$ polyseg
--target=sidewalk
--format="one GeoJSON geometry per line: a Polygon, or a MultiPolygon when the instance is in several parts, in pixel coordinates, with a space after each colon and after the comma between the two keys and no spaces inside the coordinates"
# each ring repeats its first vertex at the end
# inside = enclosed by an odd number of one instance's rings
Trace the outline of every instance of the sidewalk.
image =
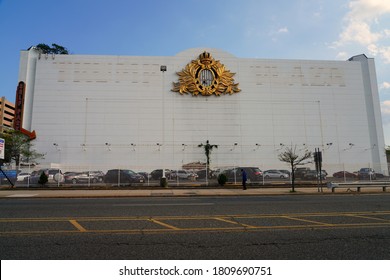
{"type": "MultiPolygon", "coordinates": [[[[159,188],[155,189],[105,189],[101,190],[91,189],[19,189],[12,189],[0,190],[0,199],[3,198],[92,198],[115,197],[178,197],[201,196],[246,196],[269,195],[305,195],[309,194],[314,195],[331,194],[330,190],[326,188],[323,188],[323,192],[318,192],[318,188],[297,188],[293,194],[291,191],[291,187],[264,188],[260,188],[248,188],[247,190],[243,190],[240,188],[171,188],[163,189],[159,188]]],[[[341,191],[338,193],[346,193],[341,191]]]]}

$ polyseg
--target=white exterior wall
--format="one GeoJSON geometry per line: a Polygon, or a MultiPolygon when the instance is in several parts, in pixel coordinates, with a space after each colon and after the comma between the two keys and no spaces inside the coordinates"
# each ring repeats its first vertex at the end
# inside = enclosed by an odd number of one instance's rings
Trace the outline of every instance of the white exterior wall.
{"type": "Polygon", "coordinates": [[[263,169],[277,168],[286,169],[286,165],[277,159],[284,145],[296,145],[300,149],[322,149],[325,168],[330,171],[346,170],[355,171],[361,167],[374,167],[376,171],[387,174],[387,169],[374,64],[368,60],[346,61],[328,61],[241,59],[219,50],[206,49],[229,70],[237,75],[233,76],[242,91],[237,94],[211,97],[184,95],[170,91],[173,82],[179,81],[176,72],[180,71],[192,60],[197,58],[205,49],[191,49],[171,57],[136,57],[72,55],[43,56],[36,60],[35,71],[30,70],[31,62],[30,56],[36,56],[35,51],[22,52],[20,80],[26,82],[28,90],[32,83],[34,88],[25,92],[30,101],[27,106],[24,123],[31,124],[27,129],[36,130],[35,149],[46,154],[43,164],[58,163],[66,169],[76,166],[99,166],[106,169],[118,167],[149,171],[158,168],[180,168],[183,163],[199,161],[205,162],[204,150],[197,145],[209,141],[220,146],[214,150],[211,157],[213,166],[257,166],[263,169]],[[166,65],[168,70],[164,73],[160,72],[160,65],[166,65]],[[156,144],[165,142],[164,146],[160,147],[156,144]],[[369,90],[366,79],[370,81],[369,90]]]}

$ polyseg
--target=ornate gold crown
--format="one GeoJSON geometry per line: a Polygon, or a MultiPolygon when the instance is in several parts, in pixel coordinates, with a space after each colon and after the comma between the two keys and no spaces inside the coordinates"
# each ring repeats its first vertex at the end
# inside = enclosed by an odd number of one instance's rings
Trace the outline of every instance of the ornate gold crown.
{"type": "Polygon", "coordinates": [[[213,58],[210,53],[205,51],[199,55],[197,60],[193,60],[185,66],[183,70],[176,73],[179,77],[179,82],[173,84],[172,91],[182,94],[186,93],[190,93],[195,96],[199,94],[206,96],[214,94],[218,96],[222,94],[233,94],[241,91],[238,87],[238,83],[234,83],[233,77],[235,74],[226,69],[225,66],[213,58]],[[203,70],[208,70],[203,73],[202,77],[203,70]]]}
{"type": "Polygon", "coordinates": [[[205,51],[203,53],[199,55],[199,59],[201,63],[206,65],[211,63],[213,59],[210,53],[209,53],[205,51]]]}

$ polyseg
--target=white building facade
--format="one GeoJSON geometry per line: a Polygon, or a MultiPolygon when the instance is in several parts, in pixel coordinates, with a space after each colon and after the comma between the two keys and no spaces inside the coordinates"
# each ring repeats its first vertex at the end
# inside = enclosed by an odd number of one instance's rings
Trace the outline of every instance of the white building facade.
{"type": "Polygon", "coordinates": [[[127,168],[137,171],[150,171],[158,168],[179,169],[186,163],[206,161],[204,150],[200,145],[208,140],[210,144],[219,146],[211,152],[211,169],[238,166],[255,166],[261,169],[288,169],[287,165],[277,159],[286,146],[296,146],[298,151],[320,149],[323,153],[323,167],[330,172],[345,170],[353,172],[363,167],[370,167],[383,174],[388,174],[374,60],[362,55],[356,56],[347,61],[252,59],[238,58],[221,50],[207,49],[190,49],[171,57],[104,56],[86,55],[44,55],[33,49],[21,52],[19,81],[25,83],[23,128],[29,131],[35,130],[34,148],[47,155],[40,161],[41,165],[61,166],[62,170],[127,168]],[[219,70],[209,70],[199,61],[204,54],[228,74],[228,86],[220,87],[221,92],[212,92],[213,83],[221,85],[222,81],[219,70]],[[199,85],[186,70],[191,63],[203,66],[202,70],[192,74],[198,78],[199,85]],[[190,86],[207,89],[205,95],[200,94],[195,95],[190,86]],[[188,80],[187,88],[182,82],[188,80]],[[183,93],[177,91],[180,87],[183,93]]]}

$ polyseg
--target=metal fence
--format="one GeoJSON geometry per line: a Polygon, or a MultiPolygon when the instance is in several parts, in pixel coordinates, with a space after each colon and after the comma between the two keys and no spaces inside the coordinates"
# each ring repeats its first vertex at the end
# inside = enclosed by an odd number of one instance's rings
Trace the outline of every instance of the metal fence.
{"type": "MultiPolygon", "coordinates": [[[[25,166],[18,168],[9,167],[3,168],[11,181],[16,187],[38,187],[43,186],[40,177],[43,171],[47,175],[48,180],[45,186],[52,187],[87,187],[102,188],[115,186],[122,187],[159,187],[163,169],[155,169],[151,166],[107,166],[103,165],[85,166],[63,165],[53,165],[51,166],[25,166]]],[[[211,165],[210,169],[205,163],[199,162],[194,163],[184,164],[176,169],[165,169],[165,175],[169,187],[185,187],[218,186],[218,175],[224,173],[227,178],[226,186],[240,185],[242,180],[241,169],[245,169],[248,179],[247,184],[261,186],[276,186],[286,184],[290,184],[292,179],[291,172],[289,165],[268,166],[264,163],[250,166],[225,166],[211,165]]],[[[383,175],[381,164],[362,164],[323,164],[321,178],[323,182],[331,181],[336,182],[371,181],[389,181],[390,177],[383,175]]],[[[298,167],[295,173],[295,182],[299,184],[313,184],[319,180],[319,175],[315,170],[314,163],[298,167]]],[[[11,185],[3,174],[0,174],[2,187],[11,185]]]]}

